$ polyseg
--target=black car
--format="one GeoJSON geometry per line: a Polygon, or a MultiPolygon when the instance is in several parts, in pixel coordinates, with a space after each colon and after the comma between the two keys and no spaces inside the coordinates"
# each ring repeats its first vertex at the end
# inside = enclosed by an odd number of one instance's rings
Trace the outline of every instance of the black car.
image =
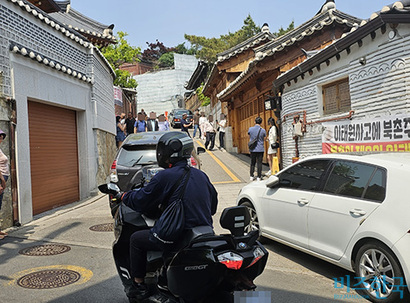
{"type": "MultiPolygon", "coordinates": [[[[109,178],[109,182],[116,183],[122,191],[128,191],[141,184],[141,182],[149,182],[154,175],[164,168],[158,167],[156,156],[156,145],[161,136],[167,132],[144,132],[142,133],[129,134],[120,147],[112,164],[111,169],[111,173],[109,178]]],[[[189,164],[193,167],[200,168],[200,162],[194,149],[189,164]]],[[[198,152],[203,152],[200,147],[198,152]]]]}
{"type": "MultiPolygon", "coordinates": [[[[168,118],[172,127],[175,128],[181,127],[181,122],[182,116],[183,114],[187,114],[187,118],[186,120],[189,124],[192,120],[193,122],[193,115],[192,111],[185,109],[175,109],[171,111],[168,118]]],[[[192,128],[192,127],[193,126],[189,127],[192,128]]]]}

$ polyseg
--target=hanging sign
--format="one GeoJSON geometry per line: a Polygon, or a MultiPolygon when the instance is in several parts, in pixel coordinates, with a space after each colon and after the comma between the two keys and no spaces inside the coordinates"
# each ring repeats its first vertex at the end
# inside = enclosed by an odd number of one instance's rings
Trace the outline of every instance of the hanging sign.
{"type": "Polygon", "coordinates": [[[410,152],[410,112],[409,114],[389,116],[371,119],[349,121],[329,122],[322,123],[325,129],[322,135],[322,154],[330,153],[359,152],[410,152]]]}
{"type": "Polygon", "coordinates": [[[122,89],[119,87],[114,86],[114,104],[121,106],[123,106],[122,95],[122,89]]]}

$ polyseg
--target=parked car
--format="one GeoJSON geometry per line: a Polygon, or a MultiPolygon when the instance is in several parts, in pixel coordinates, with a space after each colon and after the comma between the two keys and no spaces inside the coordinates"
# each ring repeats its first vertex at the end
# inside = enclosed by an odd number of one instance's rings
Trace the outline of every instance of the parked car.
{"type": "MultiPolygon", "coordinates": [[[[117,184],[122,191],[132,190],[135,185],[139,185],[142,181],[149,182],[154,175],[164,168],[158,167],[156,156],[156,146],[159,139],[165,132],[161,132],[147,132],[132,134],[127,136],[117,153],[111,167],[111,173],[108,181],[117,184]]],[[[193,167],[200,169],[200,162],[194,149],[189,162],[189,164],[193,167]]],[[[206,152],[203,148],[198,148],[198,152],[206,152]]]]}
{"type": "Polygon", "coordinates": [[[354,272],[356,281],[351,281],[357,291],[373,302],[398,302],[402,295],[409,296],[406,285],[410,285],[410,202],[408,191],[410,172],[410,153],[387,153],[361,156],[334,154],[314,156],[301,160],[266,180],[250,183],[241,190],[237,199],[237,204],[247,206],[251,213],[252,221],[248,229],[259,229],[260,235],[288,245],[354,272]]]}
{"type": "MultiPolygon", "coordinates": [[[[193,119],[193,115],[192,111],[185,109],[173,109],[170,113],[168,117],[170,123],[173,128],[180,128],[181,126],[181,122],[182,116],[184,113],[187,114],[187,122],[190,123],[193,119]]],[[[193,126],[189,127],[192,128],[192,127],[193,126]]]]}

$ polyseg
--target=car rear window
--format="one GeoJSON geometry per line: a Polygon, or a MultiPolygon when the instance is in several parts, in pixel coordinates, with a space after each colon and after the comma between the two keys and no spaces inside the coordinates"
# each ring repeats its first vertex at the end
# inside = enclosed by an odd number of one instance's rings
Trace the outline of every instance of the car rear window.
{"type": "Polygon", "coordinates": [[[117,165],[119,165],[128,167],[132,167],[136,165],[139,165],[155,163],[157,162],[156,155],[156,145],[137,145],[133,146],[127,146],[122,148],[117,158],[117,165]]]}
{"type": "Polygon", "coordinates": [[[192,112],[188,110],[182,110],[180,111],[175,111],[177,112],[174,114],[179,115],[186,113],[188,115],[192,115],[192,112]]]}

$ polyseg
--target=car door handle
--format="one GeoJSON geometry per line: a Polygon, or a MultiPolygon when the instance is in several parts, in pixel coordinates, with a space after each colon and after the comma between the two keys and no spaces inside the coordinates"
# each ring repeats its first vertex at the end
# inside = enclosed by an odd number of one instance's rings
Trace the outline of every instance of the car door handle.
{"type": "Polygon", "coordinates": [[[300,199],[296,201],[300,204],[301,204],[305,205],[309,203],[309,200],[305,198],[300,198],[300,199]]]}
{"type": "Polygon", "coordinates": [[[352,215],[363,216],[366,214],[366,211],[359,209],[353,209],[349,211],[352,215]]]}

